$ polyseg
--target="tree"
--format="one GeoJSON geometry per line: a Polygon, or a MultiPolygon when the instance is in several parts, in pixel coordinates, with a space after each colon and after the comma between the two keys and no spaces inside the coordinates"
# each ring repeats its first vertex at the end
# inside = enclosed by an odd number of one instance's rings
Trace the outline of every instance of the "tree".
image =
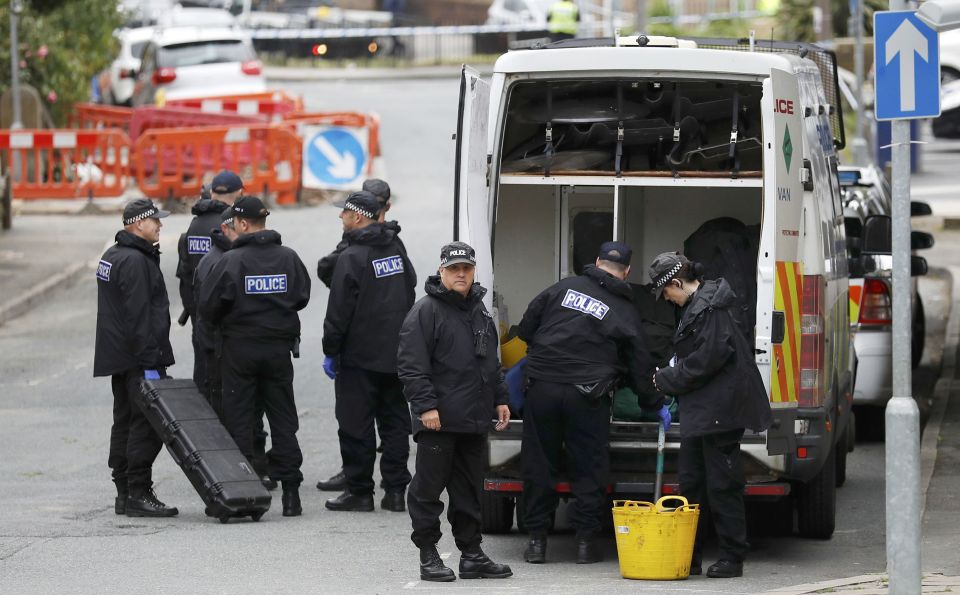
{"type": "MultiPolygon", "coordinates": [[[[816,35],[813,29],[813,7],[817,4],[816,0],[782,0],[777,14],[778,26],[777,36],[782,39],[792,41],[804,41],[811,42],[816,41],[816,35]]],[[[832,20],[833,30],[838,37],[848,36],[848,20],[850,16],[849,0],[831,0],[832,12],[830,16],[832,20]]],[[[864,0],[864,34],[872,37],[873,13],[878,10],[886,10],[888,4],[883,0],[864,0]]]]}
{"type": "MultiPolygon", "coordinates": [[[[117,45],[112,33],[123,22],[117,0],[25,0],[19,23],[20,79],[22,83],[34,86],[44,99],[57,125],[64,125],[74,103],[88,100],[91,78],[110,63],[116,53],[117,45]]],[[[8,0],[0,0],[0,38],[8,41],[0,41],[0,93],[8,88],[11,80],[10,63],[9,28],[10,6],[8,0]]]]}

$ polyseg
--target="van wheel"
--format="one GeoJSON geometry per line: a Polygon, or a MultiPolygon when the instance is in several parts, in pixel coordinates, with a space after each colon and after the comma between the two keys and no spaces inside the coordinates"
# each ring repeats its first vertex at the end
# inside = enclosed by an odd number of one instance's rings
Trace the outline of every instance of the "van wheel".
{"type": "Polygon", "coordinates": [[[499,495],[485,490],[481,494],[481,529],[483,533],[492,534],[509,533],[513,525],[514,501],[512,497],[499,495]]]}
{"type": "Polygon", "coordinates": [[[912,363],[913,368],[918,367],[922,359],[925,343],[925,313],[923,303],[919,294],[916,296],[917,302],[912,329],[911,349],[912,363]]]}
{"type": "Polygon", "coordinates": [[[829,539],[835,530],[836,506],[836,448],[832,448],[828,457],[818,474],[807,483],[798,486],[797,507],[798,532],[801,537],[820,539],[829,539]]]}

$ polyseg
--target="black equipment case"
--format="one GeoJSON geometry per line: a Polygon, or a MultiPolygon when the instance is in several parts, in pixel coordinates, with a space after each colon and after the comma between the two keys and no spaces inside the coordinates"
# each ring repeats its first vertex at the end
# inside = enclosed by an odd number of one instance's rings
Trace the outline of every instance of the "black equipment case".
{"type": "Polygon", "coordinates": [[[206,505],[206,514],[225,523],[231,518],[248,516],[257,522],[270,507],[271,497],[247,459],[241,452],[209,403],[191,380],[173,379],[145,380],[141,384],[141,394],[137,395],[137,403],[175,461],[182,469],[206,505]]]}

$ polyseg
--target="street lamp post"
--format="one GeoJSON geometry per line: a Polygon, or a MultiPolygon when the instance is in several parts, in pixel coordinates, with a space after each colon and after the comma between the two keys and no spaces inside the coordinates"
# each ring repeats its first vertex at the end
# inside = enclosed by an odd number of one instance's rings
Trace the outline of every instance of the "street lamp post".
{"type": "Polygon", "coordinates": [[[11,55],[11,82],[12,104],[12,118],[11,129],[19,129],[23,127],[22,123],[21,104],[19,77],[19,64],[18,19],[23,9],[22,0],[11,0],[10,5],[10,33],[11,55]]]}

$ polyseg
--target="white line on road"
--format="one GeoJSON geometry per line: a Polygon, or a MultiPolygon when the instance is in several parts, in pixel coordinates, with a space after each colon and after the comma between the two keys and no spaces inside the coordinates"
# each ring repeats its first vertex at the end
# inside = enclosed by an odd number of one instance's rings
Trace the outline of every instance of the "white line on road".
{"type": "Polygon", "coordinates": [[[446,560],[450,558],[451,552],[443,552],[445,553],[441,553],[440,556],[442,560],[446,560]]]}
{"type": "Polygon", "coordinates": [[[407,583],[406,583],[403,588],[406,589],[412,589],[416,587],[419,583],[419,581],[411,581],[407,583]]]}

